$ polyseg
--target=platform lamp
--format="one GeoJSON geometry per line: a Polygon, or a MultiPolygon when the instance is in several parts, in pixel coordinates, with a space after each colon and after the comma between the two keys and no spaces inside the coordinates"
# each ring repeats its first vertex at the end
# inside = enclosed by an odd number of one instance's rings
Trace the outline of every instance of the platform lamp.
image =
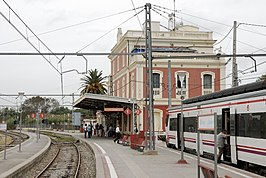
{"type": "Polygon", "coordinates": [[[22,138],[21,133],[22,127],[21,129],[22,123],[22,101],[24,94],[24,92],[18,92],[18,96],[20,99],[20,117],[19,122],[20,136],[19,148],[19,152],[21,152],[21,146],[22,138]]]}
{"type": "MultiPolygon", "coordinates": [[[[177,161],[178,164],[187,164],[187,162],[184,158],[184,129],[183,131],[184,125],[183,108],[183,101],[184,97],[183,94],[184,80],[186,76],[186,73],[184,72],[178,72],[179,80],[180,80],[181,90],[181,94],[180,98],[181,104],[181,121],[180,125],[181,139],[181,156],[180,160],[177,161]]],[[[177,136],[176,138],[178,138],[177,136]]]]}

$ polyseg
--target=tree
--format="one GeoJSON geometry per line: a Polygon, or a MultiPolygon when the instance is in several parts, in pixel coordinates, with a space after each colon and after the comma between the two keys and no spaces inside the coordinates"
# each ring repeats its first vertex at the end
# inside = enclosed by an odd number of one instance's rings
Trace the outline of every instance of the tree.
{"type": "Polygon", "coordinates": [[[83,95],[87,93],[102,94],[106,94],[107,91],[106,86],[105,80],[107,77],[108,76],[103,77],[102,75],[102,71],[98,71],[97,69],[92,69],[88,71],[89,73],[90,74],[86,75],[82,78],[81,79],[82,83],[81,88],[82,88],[81,93],[83,95]]]}
{"type": "Polygon", "coordinates": [[[35,96],[37,97],[31,97],[33,98],[26,99],[22,105],[22,107],[23,113],[28,115],[29,114],[32,112],[38,112],[39,108],[42,112],[46,113],[50,112],[56,108],[60,107],[59,106],[59,102],[56,99],[52,98],[43,98],[39,96],[35,96]]]}
{"type": "Polygon", "coordinates": [[[55,108],[53,110],[52,109],[50,113],[53,114],[61,115],[60,114],[62,115],[63,114],[71,113],[71,110],[66,107],[61,107],[63,106],[55,108]]]}
{"type": "Polygon", "coordinates": [[[264,74],[256,81],[266,81],[266,74],[264,74]]]}

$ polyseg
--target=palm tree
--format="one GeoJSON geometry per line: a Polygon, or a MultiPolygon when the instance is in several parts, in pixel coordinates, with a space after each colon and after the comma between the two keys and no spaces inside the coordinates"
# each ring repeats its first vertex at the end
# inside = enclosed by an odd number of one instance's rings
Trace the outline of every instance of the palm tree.
{"type": "Polygon", "coordinates": [[[256,81],[266,81],[266,74],[264,74],[256,81]]]}
{"type": "Polygon", "coordinates": [[[106,84],[104,80],[108,77],[107,76],[103,77],[102,76],[102,71],[98,71],[97,69],[93,69],[89,70],[87,75],[86,75],[82,78],[81,79],[82,83],[81,87],[82,89],[80,93],[83,95],[87,93],[100,94],[106,94],[107,90],[105,87],[106,87],[106,84]]]}

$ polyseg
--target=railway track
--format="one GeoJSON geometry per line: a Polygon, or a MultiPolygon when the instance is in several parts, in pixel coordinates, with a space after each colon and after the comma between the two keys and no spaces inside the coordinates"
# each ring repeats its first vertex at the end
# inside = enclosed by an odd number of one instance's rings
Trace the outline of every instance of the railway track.
{"type": "Polygon", "coordinates": [[[78,147],[75,143],[71,142],[66,142],[68,143],[60,143],[58,147],[58,151],[52,159],[45,167],[36,177],[36,178],[43,177],[70,177],[77,178],[79,173],[81,160],[81,155],[78,147]]]}
{"type": "Polygon", "coordinates": [[[50,146],[48,150],[33,161],[24,169],[19,172],[17,177],[23,178],[36,177],[66,177],[77,178],[75,177],[84,178],[96,178],[96,162],[94,153],[91,148],[88,144],[77,139],[69,135],[62,134],[50,132],[41,132],[50,138],[51,142],[50,146]]]}
{"type": "MultiPolygon", "coordinates": [[[[25,134],[21,133],[21,134],[16,132],[10,131],[6,132],[4,131],[0,131],[0,133],[4,139],[6,133],[6,136],[10,139],[6,139],[8,140],[7,143],[6,147],[8,148],[9,147],[13,147],[19,144],[21,142],[19,141],[24,142],[27,138],[28,140],[29,136],[25,134]]],[[[4,148],[4,144],[1,144],[0,146],[0,150],[1,152],[4,148]]]]}

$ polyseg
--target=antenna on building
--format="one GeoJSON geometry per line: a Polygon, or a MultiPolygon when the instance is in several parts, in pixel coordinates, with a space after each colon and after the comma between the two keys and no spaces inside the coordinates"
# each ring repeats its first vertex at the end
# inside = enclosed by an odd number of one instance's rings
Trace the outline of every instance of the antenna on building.
{"type": "Polygon", "coordinates": [[[176,19],[175,10],[175,0],[174,1],[174,12],[173,16],[174,20],[173,22],[174,28],[173,30],[175,31],[176,25],[175,17],[176,19]]]}
{"type": "Polygon", "coordinates": [[[168,24],[168,29],[171,29],[169,30],[174,31],[175,30],[175,26],[174,22],[175,24],[174,19],[174,14],[172,13],[167,16],[169,17],[168,24]]]}
{"type": "Polygon", "coordinates": [[[177,23],[176,20],[176,11],[175,4],[175,0],[173,0],[174,2],[174,10],[172,11],[175,11],[167,16],[169,17],[168,24],[168,29],[172,30],[170,31],[174,31],[179,30],[177,29],[181,26],[183,26],[183,18],[181,18],[181,21],[177,23]]]}

